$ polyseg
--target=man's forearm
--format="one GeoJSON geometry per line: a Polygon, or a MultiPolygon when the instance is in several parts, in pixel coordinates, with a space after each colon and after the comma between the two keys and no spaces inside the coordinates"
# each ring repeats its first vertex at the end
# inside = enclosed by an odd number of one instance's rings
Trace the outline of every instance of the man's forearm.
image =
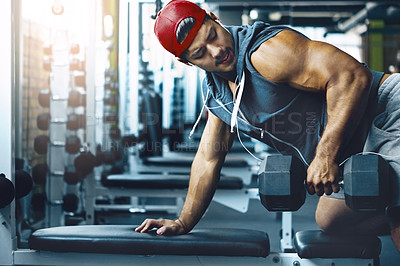
{"type": "Polygon", "coordinates": [[[199,147],[193,162],[191,169],[191,174],[187,196],[180,216],[177,220],[185,229],[187,233],[196,225],[203,215],[210,203],[215,192],[218,181],[219,181],[221,169],[227,153],[232,145],[235,135],[230,133],[228,125],[211,113],[209,113],[209,117],[200,142],[199,147]]]}
{"type": "Polygon", "coordinates": [[[189,186],[187,195],[181,214],[177,221],[180,222],[187,232],[191,231],[193,228],[199,221],[208,207],[214,195],[220,175],[220,167],[207,162],[196,156],[192,166],[189,186]]]}

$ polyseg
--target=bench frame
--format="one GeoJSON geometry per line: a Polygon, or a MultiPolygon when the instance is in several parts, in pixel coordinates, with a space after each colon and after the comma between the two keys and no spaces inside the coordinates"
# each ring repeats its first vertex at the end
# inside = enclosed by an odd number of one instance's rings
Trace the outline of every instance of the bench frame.
{"type": "Polygon", "coordinates": [[[364,265],[369,266],[374,265],[373,259],[347,259],[343,258],[325,259],[303,259],[298,257],[296,253],[271,253],[266,258],[258,257],[199,256],[158,255],[131,255],[109,254],[77,253],[64,253],[41,251],[22,249],[13,252],[13,265],[80,265],[84,266],[101,265],[110,265],[114,264],[123,265],[229,265],[264,265],[274,265],[291,266],[295,265],[308,266],[332,266],[330,265],[340,266],[355,265],[360,266],[364,265]]]}

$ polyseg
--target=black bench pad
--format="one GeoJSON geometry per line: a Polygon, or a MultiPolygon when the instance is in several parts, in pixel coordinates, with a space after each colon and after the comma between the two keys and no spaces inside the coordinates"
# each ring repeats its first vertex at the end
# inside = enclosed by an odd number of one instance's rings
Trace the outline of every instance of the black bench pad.
{"type": "Polygon", "coordinates": [[[294,238],[294,245],[299,257],[304,258],[352,258],[373,259],[378,257],[381,251],[381,242],[379,238],[375,236],[359,235],[338,235],[328,234],[318,230],[312,230],[308,231],[303,231],[297,232],[294,238]]]}
{"type": "MultiPolygon", "coordinates": [[[[108,175],[103,175],[101,181],[102,185],[106,187],[118,187],[131,188],[164,189],[183,189],[188,188],[189,182],[189,175],[187,174],[179,175],[181,174],[173,174],[167,175],[154,173],[156,174],[130,174],[108,175]]],[[[241,178],[228,176],[221,176],[220,180],[217,186],[218,189],[243,189],[243,181],[241,178]]]]}
{"type": "Polygon", "coordinates": [[[34,232],[29,239],[29,248],[37,250],[59,252],[69,252],[94,253],[149,255],[196,255],[219,256],[241,256],[264,257],[268,256],[270,249],[268,235],[264,232],[254,230],[240,229],[197,229],[185,235],[173,236],[158,236],[153,229],[148,233],[138,233],[134,231],[135,226],[121,225],[82,225],[80,226],[65,226],[41,229],[34,232]]]}

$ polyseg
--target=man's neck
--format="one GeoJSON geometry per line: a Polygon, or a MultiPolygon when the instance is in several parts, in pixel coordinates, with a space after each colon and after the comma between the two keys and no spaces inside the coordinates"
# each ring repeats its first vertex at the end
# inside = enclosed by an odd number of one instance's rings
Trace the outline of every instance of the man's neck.
{"type": "Polygon", "coordinates": [[[223,79],[236,83],[234,82],[238,82],[237,77],[236,68],[228,72],[213,72],[217,75],[223,78],[223,79]]]}

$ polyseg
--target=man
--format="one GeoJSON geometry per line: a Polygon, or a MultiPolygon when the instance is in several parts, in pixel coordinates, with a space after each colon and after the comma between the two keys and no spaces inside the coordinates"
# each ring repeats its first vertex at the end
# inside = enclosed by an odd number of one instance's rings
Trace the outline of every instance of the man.
{"type": "MultiPolygon", "coordinates": [[[[168,3],[158,14],[155,25],[155,33],[162,45],[180,61],[189,65],[195,65],[207,72],[203,87],[204,103],[209,109],[209,117],[192,165],[189,188],[185,203],[179,218],[175,220],[159,219],[147,219],[135,230],[142,233],[157,227],[157,234],[183,234],[192,230],[206,210],[214,194],[224,160],[228,150],[215,147],[230,147],[236,135],[231,133],[239,130],[273,147],[281,153],[298,156],[307,167],[307,188],[309,193],[321,196],[316,212],[316,220],[321,229],[328,231],[352,232],[376,234],[390,222],[385,213],[356,213],[347,207],[339,190],[338,181],[339,164],[351,155],[363,151],[381,152],[396,171],[400,174],[400,157],[386,156],[389,150],[400,146],[396,141],[400,135],[398,119],[388,116],[400,104],[393,95],[400,94],[399,76],[389,75],[372,71],[344,52],[328,44],[311,40],[290,28],[274,26],[258,22],[252,26],[224,27],[216,16],[187,1],[176,0],[168,3]],[[385,126],[384,139],[379,135],[385,126]]],[[[397,215],[391,215],[392,239],[400,250],[400,228],[397,215]]]]}

